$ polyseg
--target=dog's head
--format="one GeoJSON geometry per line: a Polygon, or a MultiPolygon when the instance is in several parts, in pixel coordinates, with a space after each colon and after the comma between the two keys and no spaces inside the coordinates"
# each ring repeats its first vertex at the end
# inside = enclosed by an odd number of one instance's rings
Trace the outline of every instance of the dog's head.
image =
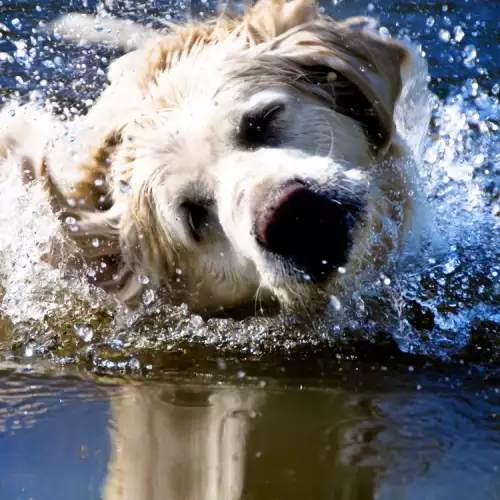
{"type": "MultiPolygon", "coordinates": [[[[397,158],[401,151],[395,146],[393,112],[401,87],[400,69],[408,53],[394,41],[381,38],[368,24],[354,20],[338,23],[321,17],[308,1],[288,3],[271,2],[232,27],[217,26],[216,30],[228,30],[225,40],[212,29],[208,43],[184,36],[180,53],[172,40],[162,46],[156,43],[141,82],[143,95],[138,111],[120,128],[112,157],[109,177],[114,205],[110,210],[125,268],[134,273],[135,292],[140,284],[138,274],[167,285],[173,301],[187,303],[196,312],[211,314],[252,304],[303,304],[342,285],[366,263],[374,265],[391,251],[410,208],[410,188],[397,158]],[[395,223],[396,235],[387,230],[387,220],[395,223]]],[[[88,216],[82,225],[87,234],[99,233],[100,224],[88,216]]]]}

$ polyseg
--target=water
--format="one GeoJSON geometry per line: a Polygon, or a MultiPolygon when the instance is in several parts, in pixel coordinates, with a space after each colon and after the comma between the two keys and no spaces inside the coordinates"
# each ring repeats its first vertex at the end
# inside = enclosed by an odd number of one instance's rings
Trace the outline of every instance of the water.
{"type": "MultiPolygon", "coordinates": [[[[0,173],[0,273],[4,290],[0,331],[0,357],[6,364],[0,375],[0,499],[131,498],[312,498],[379,499],[497,498],[499,489],[498,368],[500,322],[499,159],[499,17],[495,3],[487,0],[442,2],[338,0],[323,6],[333,15],[368,14],[378,17],[384,29],[419,42],[429,61],[430,85],[436,97],[429,137],[424,147],[424,164],[420,171],[423,193],[434,217],[427,230],[440,237],[440,245],[427,250],[395,280],[381,275],[371,291],[389,306],[388,318],[371,321],[373,309],[369,296],[354,297],[355,315],[326,324],[317,317],[305,326],[294,323],[293,318],[203,321],[183,308],[164,308],[155,296],[145,295],[143,308],[132,315],[88,285],[84,275],[50,267],[38,259],[44,244],[55,232],[54,221],[39,192],[17,187],[1,190],[8,169],[0,173]],[[123,451],[120,459],[115,455],[118,443],[123,451]]],[[[72,47],[43,31],[43,26],[63,11],[107,11],[160,26],[164,20],[204,15],[216,7],[210,2],[177,3],[165,1],[142,3],[125,1],[42,2],[0,0],[0,104],[13,96],[39,101],[51,99],[57,112],[69,115],[86,111],[104,83],[107,64],[116,55],[111,48],[72,47]]]]}
{"type": "Polygon", "coordinates": [[[63,375],[45,376],[14,367],[3,367],[0,385],[1,478],[0,491],[4,499],[116,499],[153,500],[162,498],[197,499],[301,499],[306,498],[375,499],[435,499],[500,498],[500,435],[498,431],[499,395],[495,384],[474,375],[437,373],[430,377],[426,371],[403,372],[394,370],[349,376],[339,374],[314,381],[301,377],[245,377],[230,384],[191,375],[190,380],[174,377],[158,382],[125,383],[109,379],[100,382],[63,375]]]}

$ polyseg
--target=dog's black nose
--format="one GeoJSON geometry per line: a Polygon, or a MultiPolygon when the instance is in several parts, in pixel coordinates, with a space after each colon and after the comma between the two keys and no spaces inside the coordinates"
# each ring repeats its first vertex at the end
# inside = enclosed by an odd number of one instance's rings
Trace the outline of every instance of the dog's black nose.
{"type": "Polygon", "coordinates": [[[340,201],[332,194],[314,190],[298,180],[286,184],[272,194],[266,203],[258,212],[255,219],[255,234],[260,245],[270,252],[278,255],[284,259],[295,269],[303,273],[314,282],[320,282],[327,279],[331,274],[346,263],[352,242],[351,235],[352,228],[360,210],[359,202],[340,201]]]}

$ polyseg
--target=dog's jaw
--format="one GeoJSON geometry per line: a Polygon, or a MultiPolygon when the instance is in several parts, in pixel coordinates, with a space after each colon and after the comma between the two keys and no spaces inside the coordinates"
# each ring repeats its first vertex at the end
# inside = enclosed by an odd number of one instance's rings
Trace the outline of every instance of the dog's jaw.
{"type": "MultiPolygon", "coordinates": [[[[321,290],[326,293],[343,281],[344,275],[351,266],[349,258],[333,267],[325,266],[328,272],[320,282],[305,270],[297,269],[293,262],[267,249],[260,243],[255,231],[255,220],[258,213],[265,207],[266,201],[276,189],[297,179],[320,187],[322,191],[337,196],[345,187],[349,194],[355,197],[360,207],[364,206],[369,187],[369,177],[362,170],[346,167],[327,157],[311,156],[295,150],[269,149],[252,153],[252,159],[238,160],[239,169],[231,168],[231,158],[225,159],[227,171],[222,175],[217,197],[219,201],[219,215],[222,226],[233,248],[254,263],[259,275],[259,286],[270,291],[284,305],[288,307],[297,302],[306,303],[321,290]],[[250,166],[245,171],[245,165],[250,166]]],[[[356,227],[352,227],[354,248],[359,244],[357,235],[364,232],[356,227]]],[[[303,234],[297,234],[297,238],[304,238],[303,234]]],[[[360,213],[360,225],[364,216],[360,213]]],[[[339,230],[332,226],[331,231],[339,230]]]]}

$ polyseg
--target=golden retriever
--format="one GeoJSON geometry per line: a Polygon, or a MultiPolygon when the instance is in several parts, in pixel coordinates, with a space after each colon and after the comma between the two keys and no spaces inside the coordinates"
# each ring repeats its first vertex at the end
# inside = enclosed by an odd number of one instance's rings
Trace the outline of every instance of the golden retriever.
{"type": "MultiPolygon", "coordinates": [[[[395,119],[395,108],[406,121],[411,121],[411,92],[421,91],[414,86],[408,91],[403,90],[404,76],[415,73],[416,56],[401,43],[379,33],[368,18],[351,18],[338,22],[324,16],[312,0],[262,0],[240,17],[223,15],[209,22],[175,25],[164,35],[108,19],[112,30],[91,30],[92,19],[79,15],[64,19],[59,26],[63,34],[87,33],[89,41],[107,36],[132,50],[110,65],[108,86],[86,116],[63,120],[34,105],[19,106],[12,118],[13,103],[5,108],[0,120],[0,153],[5,168],[17,164],[25,182],[43,182],[55,212],[60,215],[74,265],[89,265],[96,283],[132,305],[146,288],[160,289],[171,304],[186,303],[193,312],[208,316],[254,308],[256,299],[263,309],[324,304],[330,295],[351,289],[362,269],[377,270],[400,251],[416,216],[413,153],[395,119]]],[[[50,249],[51,258],[66,259],[62,247],[50,249]]]]}

